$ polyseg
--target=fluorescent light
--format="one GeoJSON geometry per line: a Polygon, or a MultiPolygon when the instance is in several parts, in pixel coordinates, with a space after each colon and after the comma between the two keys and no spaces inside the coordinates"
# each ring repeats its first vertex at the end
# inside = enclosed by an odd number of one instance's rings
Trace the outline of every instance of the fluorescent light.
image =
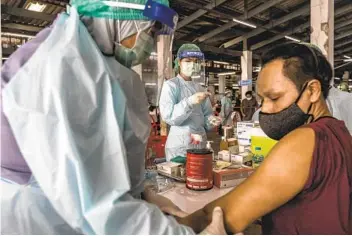
{"type": "Polygon", "coordinates": [[[258,27],[254,25],[240,20],[233,18],[233,21],[243,25],[245,25],[252,28],[256,28],[258,27]]]}
{"type": "Polygon", "coordinates": [[[215,83],[214,86],[219,86],[219,84],[217,83],[215,83]]]}
{"type": "Polygon", "coordinates": [[[261,69],[261,67],[253,67],[253,72],[259,72],[261,69]]]}
{"type": "Polygon", "coordinates": [[[8,59],[8,57],[2,57],[3,61],[4,60],[8,59]]]}
{"type": "Polygon", "coordinates": [[[8,36],[22,37],[27,38],[34,38],[34,36],[24,34],[14,33],[6,32],[2,32],[1,35],[8,36]]]}
{"type": "Polygon", "coordinates": [[[42,4],[37,2],[35,3],[31,2],[24,8],[31,11],[39,12],[43,12],[47,5],[46,4],[42,4]]]}
{"type": "Polygon", "coordinates": [[[158,54],[155,52],[151,52],[152,57],[153,56],[156,56],[158,54]]]}
{"type": "Polygon", "coordinates": [[[352,59],[350,56],[344,55],[342,56],[347,59],[352,59]]]}
{"type": "Polygon", "coordinates": [[[285,38],[296,42],[301,42],[301,40],[288,36],[285,36],[285,38]]]}
{"type": "Polygon", "coordinates": [[[156,86],[158,84],[154,83],[145,83],[146,86],[156,86]]]}
{"type": "MultiPolygon", "coordinates": [[[[144,10],[145,9],[145,5],[141,4],[127,3],[123,2],[111,1],[103,1],[104,4],[110,6],[110,7],[125,8],[140,10],[144,10]]],[[[150,7],[149,5],[148,7],[150,7]]]]}
{"type": "Polygon", "coordinates": [[[225,72],[223,73],[219,73],[218,76],[229,75],[233,75],[237,73],[235,72],[225,72]]]}
{"type": "Polygon", "coordinates": [[[227,65],[231,63],[219,61],[213,61],[214,63],[219,64],[223,64],[227,65]]]}

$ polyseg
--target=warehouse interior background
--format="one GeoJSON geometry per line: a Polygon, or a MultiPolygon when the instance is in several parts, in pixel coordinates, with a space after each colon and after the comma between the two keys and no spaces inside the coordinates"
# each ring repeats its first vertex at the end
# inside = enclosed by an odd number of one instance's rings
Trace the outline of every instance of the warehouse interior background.
{"type": "MultiPolygon", "coordinates": [[[[254,85],[260,66],[260,55],[266,50],[276,45],[290,40],[305,42],[310,42],[311,33],[313,29],[311,25],[311,1],[306,0],[193,0],[170,0],[171,7],[179,13],[179,18],[173,48],[173,55],[175,55],[178,47],[184,43],[196,43],[204,51],[206,60],[206,76],[208,85],[213,85],[216,91],[221,93],[223,89],[219,89],[219,78],[224,78],[222,85],[227,87],[238,89],[240,85],[238,81],[243,80],[243,63],[241,66],[241,58],[244,52],[250,52],[250,76],[254,85]]],[[[1,9],[2,58],[3,62],[18,48],[37,34],[42,29],[51,25],[58,13],[65,11],[68,0],[1,0],[1,9]]],[[[347,74],[347,82],[352,89],[352,82],[349,75],[352,71],[352,63],[350,63],[352,56],[352,0],[334,0],[334,32],[333,37],[335,77],[343,78],[347,74]]],[[[147,93],[151,94],[155,92],[156,78],[157,72],[154,65],[156,57],[156,52],[143,65],[143,80],[146,86],[147,93]]]]}

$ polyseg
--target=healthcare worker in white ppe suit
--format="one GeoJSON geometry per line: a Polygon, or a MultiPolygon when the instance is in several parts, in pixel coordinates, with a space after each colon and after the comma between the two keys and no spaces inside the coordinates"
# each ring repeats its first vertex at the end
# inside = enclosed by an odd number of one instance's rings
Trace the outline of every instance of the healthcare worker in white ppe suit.
{"type": "Polygon", "coordinates": [[[328,107],[330,111],[333,116],[334,117],[340,120],[343,120],[351,135],[352,135],[352,93],[342,91],[334,86],[334,80],[336,80],[339,84],[340,78],[336,78],[331,80],[331,87],[329,90],[328,96],[326,100],[328,107]]]}
{"type": "MultiPolygon", "coordinates": [[[[44,30],[13,54],[2,68],[2,147],[1,178],[1,234],[191,234],[195,233],[192,229],[177,223],[174,217],[165,215],[159,208],[163,208],[176,215],[185,214],[170,201],[156,194],[148,188],[144,188],[144,156],[150,129],[147,101],[143,84],[138,76],[130,67],[139,64],[149,56],[154,47],[155,37],[159,34],[172,34],[177,22],[177,13],[169,8],[166,0],[148,1],[142,0],[127,2],[88,0],[72,0],[68,13],[60,14],[52,26],[44,30]]],[[[214,211],[212,223],[202,232],[219,234],[224,233],[221,208],[214,211]]]]}
{"type": "Polygon", "coordinates": [[[171,126],[165,147],[166,159],[169,161],[177,156],[186,157],[187,149],[196,148],[205,148],[207,139],[206,135],[206,131],[221,123],[213,115],[212,107],[209,97],[211,94],[205,91],[200,82],[205,82],[201,77],[201,64],[204,60],[204,56],[199,47],[194,44],[184,44],[179,48],[175,62],[175,71],[180,73],[176,77],[165,82],[162,89],[159,104],[161,117],[167,124],[171,126]],[[193,145],[191,135],[194,134],[202,136],[200,144],[193,145]]]}
{"type": "Polygon", "coordinates": [[[232,123],[232,118],[231,116],[233,111],[232,102],[231,100],[232,94],[231,90],[227,89],[225,92],[225,96],[221,99],[221,109],[220,116],[222,119],[222,125],[227,126],[231,126],[233,122],[232,123]]]}

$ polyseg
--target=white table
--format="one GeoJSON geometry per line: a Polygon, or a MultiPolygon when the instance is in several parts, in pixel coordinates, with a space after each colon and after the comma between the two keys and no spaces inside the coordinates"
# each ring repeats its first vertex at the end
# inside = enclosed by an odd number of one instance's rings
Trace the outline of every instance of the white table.
{"type": "MultiPolygon", "coordinates": [[[[214,186],[211,190],[202,191],[198,191],[190,190],[186,187],[185,183],[176,183],[176,187],[168,191],[160,194],[163,196],[171,200],[175,204],[182,210],[189,214],[194,212],[202,208],[209,203],[217,199],[231,191],[234,188],[228,188],[220,189],[214,186]]],[[[255,224],[251,224],[244,232],[244,234],[251,235],[258,235],[262,234],[261,226],[255,224]]]]}
{"type": "Polygon", "coordinates": [[[200,191],[196,191],[188,189],[184,183],[176,183],[176,187],[168,191],[160,194],[169,199],[182,210],[188,213],[193,213],[193,212],[202,208],[206,205],[214,200],[219,198],[232,190],[233,188],[220,189],[214,186],[211,190],[200,191]]]}

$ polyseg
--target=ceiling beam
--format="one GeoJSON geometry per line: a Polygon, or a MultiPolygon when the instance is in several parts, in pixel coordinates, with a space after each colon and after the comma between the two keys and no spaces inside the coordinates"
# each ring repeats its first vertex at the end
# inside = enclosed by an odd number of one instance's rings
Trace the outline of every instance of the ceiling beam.
{"type": "Polygon", "coordinates": [[[342,28],[348,25],[352,24],[352,17],[351,19],[343,21],[337,24],[335,24],[334,29],[335,30],[342,28]]]}
{"type": "Polygon", "coordinates": [[[352,43],[352,39],[348,39],[350,40],[346,40],[342,42],[335,44],[335,48],[338,48],[352,43]]]}
{"type": "Polygon", "coordinates": [[[345,33],[338,34],[335,38],[335,40],[340,40],[341,39],[352,35],[352,29],[348,31],[343,32],[345,33]]]}
{"type": "Polygon", "coordinates": [[[4,23],[6,24],[1,24],[1,28],[6,28],[20,30],[34,32],[38,32],[44,28],[42,27],[40,27],[28,25],[13,23],[4,23]]]}
{"type": "Polygon", "coordinates": [[[2,4],[1,7],[2,15],[3,13],[7,14],[20,17],[24,17],[34,19],[52,22],[55,19],[56,15],[51,15],[39,12],[30,11],[25,9],[7,6],[2,4]]]}
{"type": "MultiPolygon", "coordinates": [[[[228,49],[222,50],[221,48],[215,47],[209,45],[201,44],[197,44],[202,51],[208,51],[219,54],[224,54],[232,56],[237,56],[235,57],[242,56],[242,52],[241,51],[229,50],[228,49]]],[[[176,40],[175,42],[177,46],[180,45],[188,43],[190,43],[190,42],[182,40],[176,40]]]]}
{"type": "MultiPolygon", "coordinates": [[[[229,49],[220,48],[204,44],[205,43],[200,43],[196,45],[203,51],[210,52],[218,54],[223,54],[236,57],[241,57],[242,55],[242,51],[238,51],[229,49]]],[[[175,43],[176,47],[186,43],[190,43],[189,41],[181,40],[176,40],[175,43]]],[[[254,54],[253,53],[253,58],[256,59],[260,58],[259,57],[258,55],[254,54]]]]}
{"type": "Polygon", "coordinates": [[[275,36],[274,37],[267,40],[262,41],[256,44],[252,45],[250,49],[253,50],[255,50],[262,47],[266,45],[274,42],[285,37],[286,36],[288,36],[298,32],[300,32],[310,27],[310,22],[307,22],[299,26],[281,33],[275,36]]]}
{"type": "MultiPolygon", "coordinates": [[[[271,0],[253,9],[248,12],[247,17],[243,14],[243,15],[237,18],[240,20],[245,20],[254,16],[262,12],[279,3],[283,1],[284,0],[271,0]]],[[[231,21],[206,34],[202,36],[197,39],[198,42],[202,42],[215,36],[224,31],[229,29],[238,24],[237,22],[231,21]]]]}
{"type": "Polygon", "coordinates": [[[349,13],[350,14],[352,10],[352,4],[348,4],[348,5],[341,7],[335,11],[335,18],[346,14],[347,13],[349,13]]]}
{"type": "Polygon", "coordinates": [[[343,54],[347,52],[352,51],[352,46],[339,50],[337,50],[336,53],[338,55],[343,54]]]}
{"type": "Polygon", "coordinates": [[[296,17],[308,15],[310,12],[310,5],[308,4],[299,9],[285,16],[278,19],[273,20],[269,23],[246,34],[239,37],[233,39],[223,44],[223,47],[227,48],[239,43],[244,40],[262,33],[286,22],[296,17]]]}
{"type": "Polygon", "coordinates": [[[2,47],[2,56],[9,56],[17,49],[15,48],[11,48],[13,47],[7,48],[2,47]]]}
{"type": "Polygon", "coordinates": [[[181,21],[177,24],[177,29],[179,29],[187,25],[198,18],[205,14],[210,10],[218,6],[227,1],[228,0],[213,0],[213,1],[205,6],[205,8],[209,10],[206,10],[200,9],[195,12],[189,16],[186,17],[181,21]]]}

